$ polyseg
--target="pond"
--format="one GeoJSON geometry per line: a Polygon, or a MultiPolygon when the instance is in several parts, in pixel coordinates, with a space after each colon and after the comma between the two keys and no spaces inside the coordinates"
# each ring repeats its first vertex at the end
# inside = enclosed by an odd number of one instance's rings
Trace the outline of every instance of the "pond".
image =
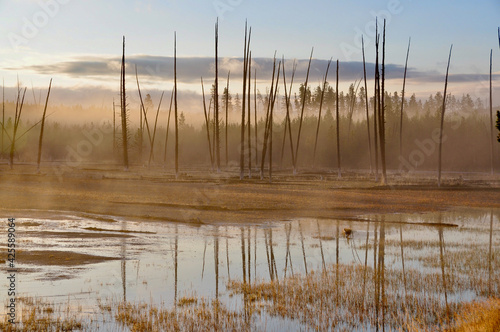
{"type": "MultiPolygon", "coordinates": [[[[130,329],[116,320],[116,315],[105,303],[131,302],[171,309],[202,298],[208,301],[216,299],[232,310],[238,311],[246,305],[246,296],[233,284],[280,283],[286,278],[312,275],[322,272],[336,274],[337,281],[334,285],[339,308],[347,301],[360,301],[355,295],[345,295],[347,287],[363,287],[363,303],[381,300],[380,305],[363,312],[369,319],[348,319],[336,323],[338,327],[369,330],[379,323],[391,328],[401,323],[391,317],[391,312],[404,302],[407,309],[416,307],[408,302],[423,302],[432,310],[449,310],[460,303],[500,295],[500,239],[498,235],[499,210],[457,209],[444,212],[420,214],[365,215],[350,219],[303,219],[276,221],[259,224],[238,223],[230,224],[187,224],[156,222],[60,211],[18,211],[11,213],[16,219],[17,254],[16,258],[18,303],[32,304],[43,300],[53,310],[77,312],[76,317],[93,326],[110,330],[126,330],[130,329]],[[346,281],[339,282],[339,266],[364,268],[364,272],[352,278],[353,286],[346,281]],[[418,280],[427,280],[423,290],[418,280]]],[[[322,322],[309,322],[307,318],[276,314],[269,306],[262,305],[262,309],[252,316],[249,325],[251,330],[285,331],[317,328],[322,322]]],[[[3,275],[7,275],[6,253],[1,259],[3,275]]],[[[0,295],[0,299],[4,304],[10,299],[4,290],[0,295]]],[[[8,289],[8,279],[2,278],[1,289],[8,289]]]]}

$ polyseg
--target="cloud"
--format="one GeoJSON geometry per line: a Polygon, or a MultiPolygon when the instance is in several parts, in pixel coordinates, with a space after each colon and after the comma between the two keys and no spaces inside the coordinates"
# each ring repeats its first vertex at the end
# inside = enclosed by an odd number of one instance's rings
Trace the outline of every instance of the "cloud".
{"type": "MultiPolygon", "coordinates": [[[[30,70],[40,74],[53,75],[61,74],[79,78],[87,77],[96,79],[114,77],[119,77],[121,59],[117,57],[88,57],[84,58],[75,58],[57,63],[25,66],[21,68],[8,68],[14,70],[30,70]]],[[[143,79],[154,82],[171,81],[173,77],[173,70],[174,64],[173,57],[142,55],[134,55],[126,59],[128,74],[134,74],[136,65],[139,76],[143,79]]],[[[178,83],[197,84],[202,76],[206,81],[214,78],[214,59],[210,57],[178,57],[177,62],[178,83]]],[[[339,79],[343,82],[353,82],[363,77],[363,63],[358,61],[340,62],[339,71],[339,79]]],[[[219,58],[219,73],[221,78],[226,77],[230,70],[231,79],[241,80],[243,58],[219,58]]],[[[268,81],[272,78],[273,58],[255,58],[252,63],[252,74],[256,69],[258,79],[262,81],[268,81]]],[[[444,80],[444,75],[436,71],[421,71],[414,68],[408,68],[408,78],[423,83],[429,83],[440,82],[444,80]]],[[[287,75],[290,79],[294,61],[296,61],[297,67],[295,75],[296,79],[304,80],[307,71],[308,59],[302,59],[296,60],[286,59],[285,64],[287,75]]],[[[321,81],[324,76],[328,60],[312,59],[309,82],[321,81]]],[[[452,74],[449,82],[472,82],[487,79],[484,75],[470,74],[452,74]]],[[[386,79],[402,79],[404,72],[404,67],[396,64],[386,64],[386,79]]],[[[368,80],[374,76],[375,63],[366,63],[368,80]]],[[[330,82],[335,80],[336,65],[334,60],[330,68],[329,77],[330,82]]],[[[500,77],[496,73],[495,78],[500,77]]]]}

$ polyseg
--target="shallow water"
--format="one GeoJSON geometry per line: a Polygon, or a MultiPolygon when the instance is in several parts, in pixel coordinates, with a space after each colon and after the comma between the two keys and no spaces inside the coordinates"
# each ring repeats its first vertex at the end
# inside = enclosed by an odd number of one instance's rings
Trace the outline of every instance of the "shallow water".
{"type": "MultiPolygon", "coordinates": [[[[68,306],[112,329],[121,329],[111,317],[104,318],[98,306],[99,300],[121,300],[151,303],[170,307],[183,297],[195,296],[210,299],[217,298],[231,308],[242,307],[242,298],[229,292],[226,288],[227,281],[280,280],[286,276],[311,273],[335,263],[374,266],[373,244],[375,240],[375,229],[385,222],[385,268],[390,269],[403,269],[403,256],[406,270],[416,270],[422,273],[450,273],[465,279],[470,278],[470,269],[475,269],[474,274],[492,281],[489,288],[473,286],[469,288],[449,284],[442,290],[448,302],[468,301],[486,297],[488,292],[498,295],[500,247],[498,228],[500,210],[460,209],[447,212],[422,214],[365,215],[356,220],[303,219],[255,224],[192,225],[134,220],[89,214],[79,215],[63,212],[15,211],[12,216],[33,215],[37,218],[22,217],[16,218],[16,229],[18,257],[17,289],[19,296],[43,298],[56,305],[68,306]],[[71,264],[71,253],[65,261],[54,261],[49,258],[52,251],[111,257],[115,259],[91,264],[71,264]],[[45,250],[49,256],[41,262],[22,263],[24,252],[45,250]],[[352,236],[345,237],[344,229],[352,230],[352,236]],[[492,240],[492,255],[489,254],[490,232],[492,240]],[[471,248],[475,249],[472,253],[463,251],[471,248]]],[[[254,327],[272,330],[297,330],[305,327],[296,321],[272,317],[264,313],[257,320],[254,327]]],[[[8,300],[7,291],[1,291],[0,299],[4,304],[8,300]]],[[[1,277],[0,289],[7,289],[7,280],[1,277]]],[[[6,263],[0,272],[6,276],[6,263]]]]}

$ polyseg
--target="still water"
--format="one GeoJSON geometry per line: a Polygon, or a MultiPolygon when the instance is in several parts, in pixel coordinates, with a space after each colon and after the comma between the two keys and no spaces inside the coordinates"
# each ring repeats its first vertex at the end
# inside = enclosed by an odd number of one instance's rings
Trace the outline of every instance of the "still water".
{"type": "MultiPolygon", "coordinates": [[[[242,307],[242,296],[232,294],[226,287],[231,280],[248,282],[280,280],[288,276],[309,274],[313,271],[320,271],[333,264],[373,266],[377,262],[375,244],[382,238],[380,225],[384,225],[384,263],[386,269],[412,271],[424,274],[453,274],[453,280],[460,280],[460,287],[445,279],[437,299],[451,303],[484,298],[499,293],[499,281],[500,239],[498,235],[499,210],[459,209],[446,212],[418,214],[366,215],[351,219],[303,219],[276,221],[258,224],[237,223],[231,224],[185,224],[131,220],[109,216],[67,213],[62,211],[16,211],[12,216],[37,216],[16,218],[17,252],[16,260],[18,297],[41,298],[55,305],[70,307],[86,319],[96,322],[110,330],[127,330],[109,317],[105,317],[98,304],[105,300],[139,302],[173,308],[181,298],[194,297],[219,300],[229,308],[242,307]]],[[[282,330],[298,330],[308,328],[296,320],[267,316],[264,312],[255,324],[257,329],[282,330]]],[[[7,275],[6,257],[0,257],[2,264],[1,274],[7,275]]],[[[4,304],[8,300],[6,291],[0,292],[0,299],[4,304]]],[[[0,289],[8,289],[7,281],[3,277],[0,289]]]]}

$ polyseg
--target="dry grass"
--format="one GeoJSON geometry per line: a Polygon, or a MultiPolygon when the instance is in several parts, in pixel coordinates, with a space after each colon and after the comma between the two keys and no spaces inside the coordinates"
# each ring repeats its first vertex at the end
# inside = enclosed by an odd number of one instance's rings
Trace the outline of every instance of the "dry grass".
{"type": "Polygon", "coordinates": [[[52,331],[56,332],[61,331],[90,331],[84,322],[76,317],[76,315],[70,314],[71,310],[69,306],[65,308],[58,307],[39,299],[28,297],[22,297],[17,299],[16,312],[16,323],[15,325],[8,322],[9,317],[7,316],[0,323],[0,331],[11,332],[38,331],[52,331]]]}
{"type": "Polygon", "coordinates": [[[473,332],[477,331],[488,332],[495,332],[500,331],[500,299],[490,299],[483,302],[475,302],[464,305],[460,311],[455,316],[455,320],[456,322],[454,326],[447,331],[452,332],[473,332]]]}
{"type": "Polygon", "coordinates": [[[222,304],[216,300],[209,302],[203,299],[199,299],[195,301],[189,301],[191,305],[185,305],[180,308],[165,308],[147,304],[121,303],[112,305],[113,309],[114,317],[122,326],[132,331],[241,331],[250,331],[250,315],[245,316],[243,312],[237,312],[229,310],[222,304]]]}

